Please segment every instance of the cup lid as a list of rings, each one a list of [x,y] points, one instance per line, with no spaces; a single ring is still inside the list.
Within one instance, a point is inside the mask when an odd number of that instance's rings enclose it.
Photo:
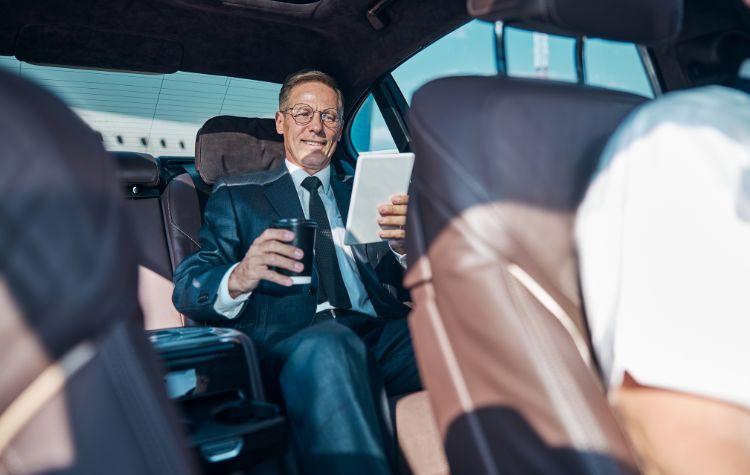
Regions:
[[[313,220],[306,219],[290,218],[279,218],[281,219],[276,219],[271,222],[271,227],[290,226],[317,226],[317,222]]]

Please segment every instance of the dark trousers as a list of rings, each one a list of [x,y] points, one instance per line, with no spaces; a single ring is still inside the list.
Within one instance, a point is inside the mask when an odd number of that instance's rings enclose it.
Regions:
[[[349,313],[350,315],[331,319],[316,318],[312,325],[277,343],[261,361],[271,399],[281,398],[290,422],[293,447],[303,473],[338,474],[391,474],[395,468],[396,443],[389,413],[387,397],[414,392],[422,388],[415,362],[411,339],[405,319],[387,320]]]

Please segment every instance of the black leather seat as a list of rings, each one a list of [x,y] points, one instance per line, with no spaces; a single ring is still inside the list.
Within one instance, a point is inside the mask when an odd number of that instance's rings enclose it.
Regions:
[[[137,263],[131,230],[121,206],[113,163],[106,155],[97,136],[66,107],[48,93],[14,76],[0,72],[0,138],[5,150],[0,166],[0,189],[5,197],[0,204],[0,358],[4,365],[0,377],[0,473],[74,473],[143,474],[194,473],[193,464],[175,420],[173,409],[163,390],[155,360],[143,334],[137,297]]]
[[[203,210],[213,184],[219,177],[240,175],[254,171],[267,170],[279,166],[284,159],[282,136],[276,133],[274,119],[225,116],[218,116],[208,120],[197,132],[195,158],[195,170],[198,176],[192,176],[188,173],[181,174],[169,182],[162,197],[162,203],[171,261],[173,270],[186,257],[199,249],[198,235],[202,222]]]
[[[644,99],[633,95],[571,84],[497,77],[444,78],[428,84],[415,93],[409,120],[416,156],[408,221],[407,243],[410,269],[406,281],[416,305],[409,319],[422,377],[431,399],[452,473],[636,473],[638,464],[607,402],[592,354],[579,290],[575,246],[572,231],[575,213],[604,145],[621,121]],[[614,2],[551,0],[532,2],[469,0],[469,11],[487,20],[529,20],[537,28],[633,41],[657,41],[676,35],[681,14],[680,1],[621,0]]]
[[[174,287],[172,283],[172,269],[163,213],[162,209],[163,203],[161,191],[163,185],[159,165],[156,159],[149,154],[130,152],[111,152],[117,167],[117,177],[125,197],[124,208],[130,222],[129,226],[136,240],[139,269],[139,298],[144,316],[144,325],[146,329],[170,328],[184,325],[184,319],[174,307],[171,301],[171,295]]]

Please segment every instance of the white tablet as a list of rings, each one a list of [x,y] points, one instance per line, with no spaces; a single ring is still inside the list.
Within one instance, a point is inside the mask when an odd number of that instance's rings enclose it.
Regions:
[[[362,244],[382,241],[378,234],[381,229],[377,221],[379,214],[377,208],[380,204],[389,203],[392,195],[407,194],[414,161],[414,153],[380,152],[368,152],[360,154],[357,160],[351,200],[348,213],[345,238],[345,245]]]

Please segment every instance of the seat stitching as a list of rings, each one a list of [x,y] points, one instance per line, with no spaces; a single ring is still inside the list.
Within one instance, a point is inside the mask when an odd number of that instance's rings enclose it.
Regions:
[[[193,239],[189,234],[181,229],[174,219],[172,209],[171,199],[167,199],[167,205],[169,217],[170,221],[175,229],[182,234],[189,240],[194,244],[200,248],[200,244]],[[172,192],[168,189],[167,193],[169,193],[171,197]]]

